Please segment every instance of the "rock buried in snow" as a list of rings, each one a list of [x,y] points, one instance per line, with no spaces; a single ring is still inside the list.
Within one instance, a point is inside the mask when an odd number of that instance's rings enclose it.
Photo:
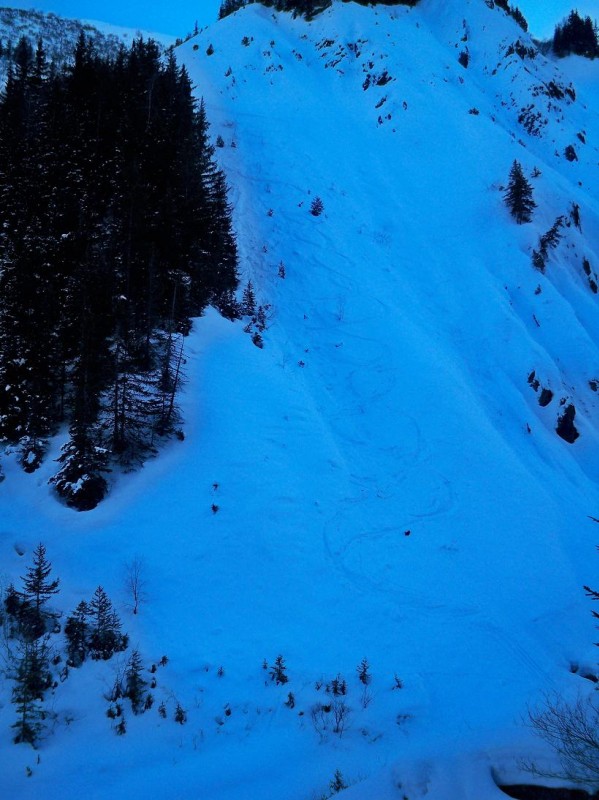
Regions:
[[[591,800],[594,796],[581,789],[572,789],[559,787],[555,788],[536,785],[523,785],[499,785],[498,788],[507,795],[518,800]]]
[[[575,413],[576,413],[574,405],[570,404],[566,408],[564,413],[558,420],[556,431],[560,437],[569,443],[574,443],[579,436],[580,435],[574,424]]]

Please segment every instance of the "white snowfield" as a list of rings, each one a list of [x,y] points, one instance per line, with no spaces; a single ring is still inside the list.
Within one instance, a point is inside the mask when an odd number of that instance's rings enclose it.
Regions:
[[[45,479],[56,469],[51,460],[29,477],[6,461],[1,528],[2,572],[17,584],[38,541],[43,541],[63,588],[55,603],[67,614],[101,583],[121,613],[124,628],[148,665],[168,655],[167,667],[158,667],[154,709],[136,717],[126,709],[127,735],[114,735],[103,698],[126,654],[108,663],[86,662],[47,701],[58,718],[38,752],[11,743],[10,683],[0,689],[0,796],[8,798],[158,798],[168,800],[321,800],[339,769],[347,800],[500,800],[498,784],[531,782],[518,763],[525,757],[551,767],[552,755],[522,721],[548,690],[572,699],[594,687],[572,670],[594,669],[596,636],[583,584],[599,585],[599,495],[599,395],[588,382],[599,381],[599,298],[588,281],[599,269],[599,63],[572,58],[559,62],[507,53],[510,44],[533,45],[513,19],[482,1],[422,0],[416,9],[337,3],[311,23],[253,4],[210,27],[176,50],[205,103],[219,160],[227,174],[239,246],[242,286],[251,279],[260,303],[271,305],[264,349],[255,348],[242,322],[230,323],[211,310],[196,323],[186,345],[185,436],[138,473],[115,478],[109,498],[93,512],[78,515],[53,500]],[[502,199],[515,158],[533,186],[537,206],[531,224],[516,225]],[[329,713],[314,714],[315,705],[332,702],[324,687],[339,674],[347,680],[348,724],[337,734]],[[146,598],[137,617],[130,613],[122,574],[136,555],[143,560]],[[561,214],[563,239],[549,254],[544,275],[532,266],[532,249]],[[556,434],[557,419],[573,403],[579,438],[571,445]],[[283,655],[290,681],[277,686],[261,666]],[[531,105],[539,134],[529,134],[517,118]],[[364,688],[355,669],[367,657],[372,679]],[[177,701],[188,712],[185,726],[172,721]],[[548,97],[549,82],[576,93]],[[573,203],[580,208],[580,230],[569,219]],[[554,393],[548,406],[538,404],[543,387]],[[322,215],[309,213],[316,196],[324,203]],[[566,160],[566,146],[574,145],[578,161]],[[164,701],[167,720],[155,711]]]

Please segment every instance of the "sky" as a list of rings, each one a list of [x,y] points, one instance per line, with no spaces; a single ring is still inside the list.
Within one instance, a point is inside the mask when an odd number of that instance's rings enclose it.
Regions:
[[[192,29],[196,20],[201,28],[217,19],[220,0],[178,0],[174,2],[163,2],[149,3],[145,0],[130,0],[124,4],[121,0],[14,0],[6,5],[16,8],[25,9],[34,8],[45,11],[51,11],[65,17],[99,20],[122,26],[179,36],[183,36]],[[552,33],[556,22],[560,21],[574,6],[582,14],[595,18],[599,16],[597,0],[523,0],[512,0],[512,4],[518,6],[528,20],[531,32],[538,37],[549,37]]]

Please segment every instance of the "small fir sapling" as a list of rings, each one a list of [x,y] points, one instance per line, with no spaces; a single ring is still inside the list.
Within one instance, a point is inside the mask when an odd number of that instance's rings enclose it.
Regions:
[[[48,620],[56,616],[47,611],[44,607],[48,600],[59,591],[59,579],[51,580],[49,576],[52,570],[52,564],[47,560],[45,546],[41,543],[34,549],[32,566],[28,567],[26,574],[22,579],[23,583],[23,591],[16,593],[16,597],[7,595],[8,604],[17,610],[16,617],[18,633],[22,637],[32,641],[42,636],[48,628]]]
[[[21,641],[18,645],[15,675],[15,681],[12,692],[12,702],[16,705],[17,720],[12,726],[15,731],[14,743],[28,743],[35,746],[41,736],[47,714],[42,705],[45,691],[52,686],[52,678],[49,667],[48,636],[41,641],[37,639],[31,641],[25,640]]]
[[[158,713],[161,718],[166,719],[167,715],[166,705],[165,704],[163,700],[158,707]]]
[[[4,608],[7,615],[13,617],[17,617],[22,607],[22,599],[12,583],[10,583],[6,590],[4,598]]]
[[[563,224],[563,217],[559,216],[555,221],[551,228],[540,238],[538,250],[533,249],[532,258],[533,264],[539,271],[544,272],[548,256],[548,249],[554,249],[558,246],[563,234],[559,231]]]
[[[282,685],[288,682],[289,679],[287,675],[287,668],[284,662],[282,655],[278,655],[274,664],[270,669],[271,680],[275,682],[278,685]]]
[[[184,725],[187,721],[187,714],[180,704],[181,703],[177,703],[174,715],[174,721],[179,724]]]
[[[363,658],[357,668],[358,677],[361,683],[367,686],[371,683],[372,677],[369,671],[370,670],[370,666],[366,658]]]
[[[310,208],[310,213],[314,216],[318,216],[322,214],[324,210],[324,204],[322,200],[318,195],[312,201]]]
[[[123,696],[130,700],[133,712],[135,715],[142,713],[145,709],[147,681],[142,677],[143,668],[140,654],[137,650],[133,650],[125,669],[125,678],[123,692]]]
[[[33,565],[27,569],[26,577],[22,578],[24,588],[22,594],[24,600],[33,605],[36,611],[40,614],[42,606],[54,595],[58,593],[59,589],[59,579],[48,580],[53,567],[46,557],[46,548],[41,542],[35,549],[33,555]]]
[[[548,248],[555,249],[559,243],[563,235],[560,231],[563,224],[563,216],[559,216],[555,221],[551,228],[542,236],[540,242],[542,251],[546,251]]]
[[[333,794],[338,793],[348,788],[348,784],[346,784],[344,779],[342,773],[337,769],[332,780],[329,785],[330,790]]]
[[[267,324],[267,320],[266,313],[269,307],[268,304],[266,307],[261,305],[257,307],[256,315],[256,319],[255,323],[257,328],[260,333],[266,330]]]
[[[253,316],[256,312],[256,300],[252,282],[249,279],[243,291],[241,306],[241,312],[243,316]]]
[[[347,684],[344,678],[339,674],[330,682],[331,683],[326,685],[325,691],[330,694],[332,694],[335,696],[341,696],[347,694]]]

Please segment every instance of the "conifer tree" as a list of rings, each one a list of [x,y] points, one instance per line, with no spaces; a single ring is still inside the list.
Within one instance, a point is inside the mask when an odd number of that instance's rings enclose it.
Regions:
[[[504,196],[504,199],[512,215],[518,224],[527,223],[531,221],[532,217],[532,212],[536,208],[536,204],[533,198],[533,192],[532,187],[525,177],[520,163],[515,159],[510,172],[508,186]]]
[[[53,567],[46,557],[46,547],[40,542],[34,550],[33,557],[33,565],[27,569],[26,577],[22,578],[24,587],[23,594],[26,601],[32,604],[36,611],[39,613],[42,607],[53,595],[58,593],[59,589],[59,579],[50,580],[49,577]]]
[[[271,680],[275,682],[278,686],[287,683],[289,679],[287,673],[287,669],[282,655],[277,655],[274,665],[270,669]]]
[[[128,637],[121,632],[121,624],[111,602],[103,588],[99,586],[96,590],[89,605],[90,611],[90,627],[89,650],[92,658],[96,660],[109,660],[115,652],[120,652],[126,649],[128,642]]]
[[[247,4],[248,0],[222,0],[219,10],[218,15],[218,19],[222,19],[232,14],[243,7]]]
[[[142,674],[143,668],[140,654],[137,650],[133,650],[126,667],[125,674],[125,685],[123,695],[129,698],[133,712],[140,715],[145,709],[146,697],[145,690],[148,682],[143,679]]]
[[[577,10],[572,10],[566,20],[556,26],[552,44],[553,51],[561,57],[574,53],[581,56],[592,58],[599,56],[599,30],[588,15],[586,18],[581,17]]]
[[[256,301],[254,289],[251,280],[248,280],[243,292],[241,307],[241,313],[246,316],[253,316],[256,312]]]
[[[67,618],[64,630],[67,641],[67,653],[69,666],[78,667],[85,660],[88,651],[89,629],[89,618],[91,614],[91,610],[89,605],[86,601],[81,601],[73,613]]]
[[[45,715],[42,704],[44,693],[51,685],[52,680],[49,670],[48,650],[46,641],[23,641],[19,645],[14,687],[12,693],[12,701],[15,705],[18,718],[12,727],[15,731],[14,739],[15,743],[28,743],[35,746],[42,732]]]

